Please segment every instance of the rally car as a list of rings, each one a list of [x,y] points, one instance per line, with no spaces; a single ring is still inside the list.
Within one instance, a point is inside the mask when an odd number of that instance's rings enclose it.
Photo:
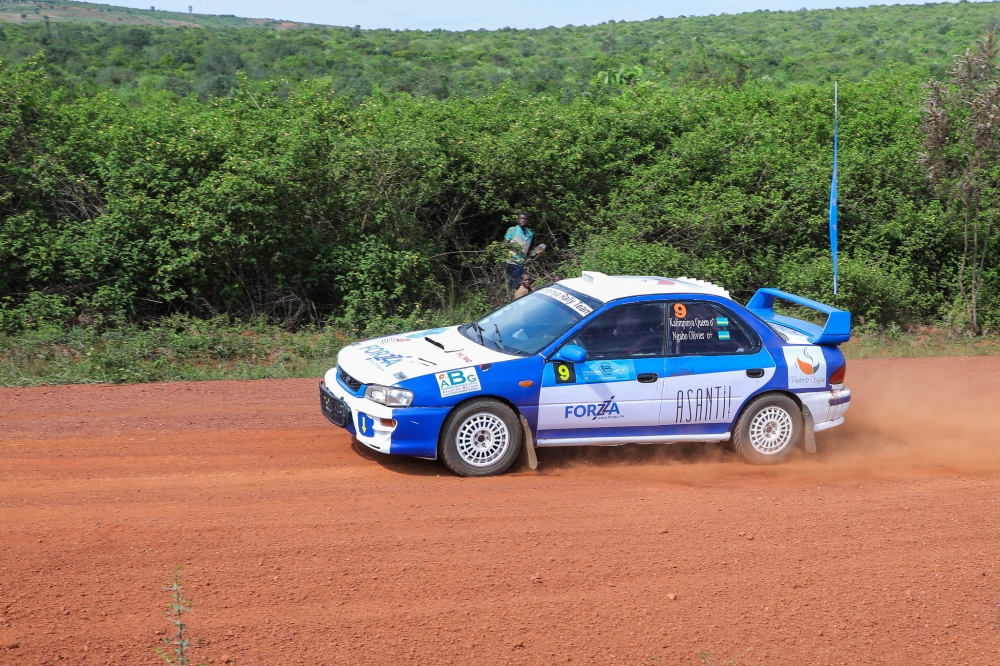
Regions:
[[[378,452],[442,460],[455,474],[486,477],[507,471],[524,446],[533,463],[535,447],[637,443],[726,442],[747,462],[764,464],[782,461],[800,443],[815,452],[814,433],[842,424],[852,394],[843,386],[847,362],[838,346],[850,338],[850,313],[774,289],[760,289],[744,308],[719,286],[696,279],[614,276],[585,271],[582,277],[564,280],[520,298],[473,323],[361,341],[344,348],[320,385],[321,411],[333,424],[347,429],[360,443]],[[827,318],[823,326],[774,313],[776,298],[819,312]]]

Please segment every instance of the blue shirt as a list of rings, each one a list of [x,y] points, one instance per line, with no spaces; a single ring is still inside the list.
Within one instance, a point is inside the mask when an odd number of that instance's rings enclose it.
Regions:
[[[533,238],[533,232],[526,228],[522,229],[518,224],[508,229],[504,237],[505,244],[507,245],[510,253],[509,263],[521,265],[525,264],[526,260],[526,256],[530,248]]]

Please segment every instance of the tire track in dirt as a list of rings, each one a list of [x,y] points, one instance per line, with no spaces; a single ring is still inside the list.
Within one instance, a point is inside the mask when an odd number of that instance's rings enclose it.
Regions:
[[[192,651],[195,662],[254,664],[506,663],[699,664],[699,654],[735,664],[868,663],[1000,663],[998,620],[1000,516],[999,390],[993,384],[1000,358],[852,361],[847,378],[855,396],[846,427],[819,436],[820,453],[773,468],[747,467],[716,447],[638,447],[542,450],[539,474],[523,468],[497,479],[458,480],[435,462],[387,458],[359,448],[318,414],[315,380],[0,389],[0,664],[154,664],[154,649],[167,630],[164,586],[174,565],[181,562],[195,609],[189,626],[205,646]]]

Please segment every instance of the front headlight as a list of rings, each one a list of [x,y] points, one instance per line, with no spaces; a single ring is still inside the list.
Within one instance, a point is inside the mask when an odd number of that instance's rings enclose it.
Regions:
[[[365,397],[375,402],[391,407],[409,407],[412,403],[414,397],[412,391],[404,389],[388,387],[376,384],[372,384],[367,387],[365,391]]]

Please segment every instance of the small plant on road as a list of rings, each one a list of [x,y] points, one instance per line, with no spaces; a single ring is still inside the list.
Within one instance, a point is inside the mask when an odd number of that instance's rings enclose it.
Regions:
[[[192,612],[192,601],[184,597],[181,581],[182,565],[177,565],[171,585],[163,589],[171,592],[172,600],[165,613],[168,619],[176,628],[176,632],[173,637],[162,639],[169,650],[165,652],[161,647],[155,650],[170,666],[188,666],[189,658],[187,653],[190,640],[185,634],[186,625],[183,618],[185,614]],[[205,663],[197,666],[207,666]],[[173,657],[168,653],[172,651]]]

